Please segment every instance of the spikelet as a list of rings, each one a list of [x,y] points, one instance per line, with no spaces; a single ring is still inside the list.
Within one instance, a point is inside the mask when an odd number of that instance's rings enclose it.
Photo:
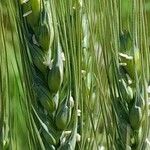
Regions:
[[[52,93],[57,93],[62,83],[63,79],[63,63],[62,52],[60,48],[58,47],[57,51],[56,49],[56,54],[55,58],[56,57],[53,64],[52,68],[49,70],[48,77],[48,84],[49,88]]]

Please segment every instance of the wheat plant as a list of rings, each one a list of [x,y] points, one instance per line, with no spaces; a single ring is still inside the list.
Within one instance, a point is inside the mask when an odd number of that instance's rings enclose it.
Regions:
[[[150,150],[149,121],[149,101],[150,95],[149,84],[150,54],[150,4],[149,0],[81,0],[1,0],[0,3],[0,149],[5,150]]]

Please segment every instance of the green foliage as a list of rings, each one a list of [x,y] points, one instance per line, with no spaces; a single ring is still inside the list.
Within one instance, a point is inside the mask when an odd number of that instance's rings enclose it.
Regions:
[[[129,149],[134,150],[150,148],[149,123],[149,96],[147,91],[149,83],[150,45],[149,41],[150,35],[150,7],[149,0],[112,0],[68,0],[32,0],[26,1],[20,0],[16,1],[8,0],[7,1],[1,0],[0,3],[0,103],[0,149],[6,149],[19,150],[24,149],[57,150],[85,150],[108,149],[124,150]]]

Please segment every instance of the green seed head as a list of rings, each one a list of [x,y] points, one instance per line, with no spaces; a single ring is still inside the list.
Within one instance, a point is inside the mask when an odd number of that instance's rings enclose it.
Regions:
[[[42,47],[42,50],[47,51],[48,51],[52,43],[51,39],[52,37],[51,38],[51,34],[53,34],[52,36],[54,36],[54,35],[53,31],[52,30],[50,31],[49,27],[46,25],[42,25],[40,28],[40,33],[41,34],[37,35],[38,44]]]
[[[121,88],[120,89],[121,94],[123,99],[128,103],[132,102],[130,101],[133,100],[133,91],[131,87],[127,85],[127,84],[124,79],[121,79],[119,82]]]
[[[63,79],[63,61],[61,53],[58,49],[57,51],[57,55],[54,61],[54,63],[48,74],[48,84],[49,88],[52,93],[57,93],[57,92],[59,89],[62,83]]]
[[[59,130],[64,130],[67,126],[69,124],[70,118],[70,108],[69,110],[68,106],[66,106],[62,107],[62,108],[56,115],[55,121],[56,125]]]
[[[129,103],[133,98],[133,91],[131,87],[129,85],[127,88],[127,100],[129,100]]]
[[[34,65],[44,74],[42,75],[46,74],[46,73],[48,69],[47,67],[44,63],[45,59],[44,61],[44,53],[43,52],[38,46],[34,45],[30,45],[30,50],[32,58]]]
[[[62,82],[61,71],[59,66],[53,66],[51,70],[49,71],[48,76],[48,82],[49,88],[52,93],[57,93],[57,91],[58,91],[60,87]]]
[[[40,21],[40,24],[37,30],[35,30],[35,34],[37,38],[38,42],[38,43],[42,48],[44,51],[48,51],[52,44],[54,39],[54,30],[53,26],[51,13],[49,9],[49,8],[46,7],[48,5],[45,5],[45,9],[43,10]]]
[[[140,76],[141,72],[141,67],[140,52],[139,50],[136,46],[134,49],[134,55],[135,53],[134,57],[125,53],[121,53],[119,54],[121,63],[125,63],[126,65],[123,66],[126,71],[133,80],[135,80],[135,72],[137,72],[138,77]]]
[[[32,13],[31,14],[27,16],[27,23],[34,29],[35,26],[37,26],[40,18],[40,13],[41,13],[43,8],[42,7],[42,0],[30,0],[31,8]]]
[[[50,93],[48,89],[45,87],[41,85],[37,86],[37,92],[36,90],[37,94],[37,98],[45,109],[49,112],[52,112],[56,110],[56,105],[57,105]]]
[[[139,128],[141,124],[142,116],[142,112],[140,107],[135,105],[131,108],[129,115],[129,117],[130,123],[133,129],[135,130],[139,129]]]

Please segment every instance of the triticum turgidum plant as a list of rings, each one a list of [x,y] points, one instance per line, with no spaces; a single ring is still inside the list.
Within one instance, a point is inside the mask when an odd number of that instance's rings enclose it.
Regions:
[[[150,29],[150,0],[45,0],[0,0],[0,150],[150,150],[150,136],[149,132],[150,122]]]

